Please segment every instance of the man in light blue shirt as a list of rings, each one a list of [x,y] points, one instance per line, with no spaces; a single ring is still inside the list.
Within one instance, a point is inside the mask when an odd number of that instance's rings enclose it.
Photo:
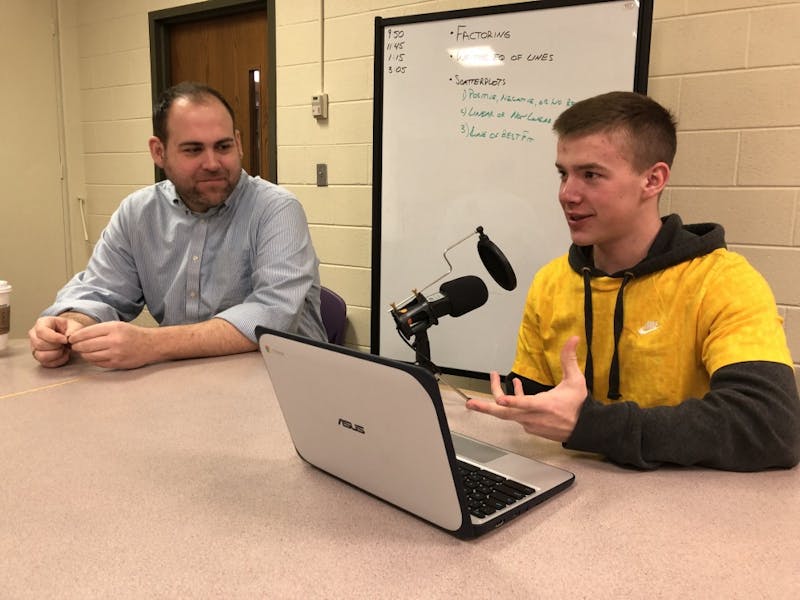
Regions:
[[[306,218],[300,203],[287,190],[245,172],[241,167],[242,152],[239,131],[234,128],[233,110],[217,91],[202,85],[182,83],[163,93],[154,112],[154,134],[148,142],[154,163],[163,169],[169,179],[138,191],[123,200],[97,244],[86,270],[73,277],[29,332],[33,356],[45,367],[63,366],[74,352],[100,367],[131,368],[165,360],[239,353],[256,349],[255,325],[263,325],[324,341],[325,335],[320,313],[318,261],[309,234]],[[161,327],[141,327],[128,323],[146,306]]]

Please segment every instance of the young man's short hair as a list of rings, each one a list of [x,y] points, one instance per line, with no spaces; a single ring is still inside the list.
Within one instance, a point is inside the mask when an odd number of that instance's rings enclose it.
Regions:
[[[601,133],[612,135],[621,135],[630,154],[630,162],[638,171],[643,171],[658,162],[664,162],[671,167],[677,149],[676,122],[671,112],[647,96],[632,92],[616,91],[596,96],[577,102],[562,113],[553,124],[553,129],[560,138],[566,138]]]

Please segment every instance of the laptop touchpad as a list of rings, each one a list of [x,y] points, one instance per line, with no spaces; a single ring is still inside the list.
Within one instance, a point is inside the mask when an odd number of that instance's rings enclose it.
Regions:
[[[452,432],[451,434],[454,448],[456,454],[481,463],[486,463],[506,455],[506,452]]]

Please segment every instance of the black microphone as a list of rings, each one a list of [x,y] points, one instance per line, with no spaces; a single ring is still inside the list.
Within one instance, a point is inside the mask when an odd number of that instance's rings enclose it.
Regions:
[[[406,339],[421,332],[438,323],[438,318],[449,315],[455,317],[461,316],[485,304],[488,299],[488,290],[484,282],[478,276],[468,275],[443,283],[439,289],[439,293],[427,298],[418,292],[411,301],[400,307],[393,307],[391,312],[396,322],[398,329]]]

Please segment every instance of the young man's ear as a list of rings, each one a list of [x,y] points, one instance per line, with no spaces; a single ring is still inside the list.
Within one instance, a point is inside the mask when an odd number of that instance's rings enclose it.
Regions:
[[[665,162],[657,162],[644,173],[645,179],[643,183],[643,191],[647,197],[657,196],[660,195],[667,183],[670,175],[670,168]]]
[[[153,161],[159,168],[163,168],[164,162],[164,157],[165,149],[163,144],[159,138],[155,136],[149,137],[148,143],[151,156]]]

